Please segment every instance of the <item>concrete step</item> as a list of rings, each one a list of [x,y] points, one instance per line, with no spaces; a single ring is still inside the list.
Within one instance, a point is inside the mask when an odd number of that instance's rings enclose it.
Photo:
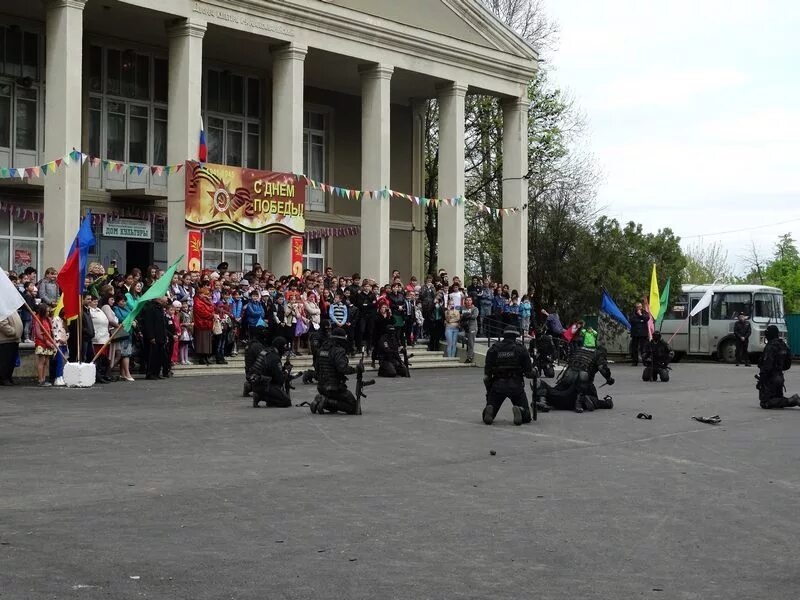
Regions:
[[[226,358],[228,365],[219,365],[215,363],[208,365],[193,364],[191,365],[175,365],[174,370],[195,370],[212,368],[229,369],[233,368],[244,369],[244,360],[238,357]],[[409,362],[414,366],[433,363],[446,362],[458,362],[458,358],[446,358],[440,353],[432,353],[428,354],[420,355],[415,354],[411,357]],[[291,362],[295,369],[306,369],[312,366],[312,357],[304,356],[292,358]],[[351,364],[359,361],[360,357],[350,358]],[[369,357],[365,357],[365,364],[368,365],[372,362]]]

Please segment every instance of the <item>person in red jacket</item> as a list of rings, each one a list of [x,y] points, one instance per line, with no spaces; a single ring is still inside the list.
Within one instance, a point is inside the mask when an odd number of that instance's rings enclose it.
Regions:
[[[212,331],[214,320],[214,307],[211,301],[211,296],[210,289],[206,286],[199,289],[194,301],[193,311],[194,315],[194,337],[195,353],[198,357],[199,364],[209,365],[209,357],[213,352],[212,342],[214,337]]]

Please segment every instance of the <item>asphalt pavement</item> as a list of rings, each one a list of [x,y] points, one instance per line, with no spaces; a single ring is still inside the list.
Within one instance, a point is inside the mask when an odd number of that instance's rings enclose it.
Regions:
[[[363,416],[313,416],[307,408],[255,409],[240,394],[242,381],[211,377],[113,384],[82,391],[31,387],[0,388],[0,599],[82,598],[221,599],[577,599],[796,599],[800,585],[800,410],[764,411],[758,407],[752,369],[714,364],[677,364],[669,384],[640,382],[641,368],[613,366],[616,385],[601,391],[613,394],[616,408],[592,413],[550,412],[531,425],[512,426],[510,405],[505,404],[492,427],[480,422],[484,396],[481,369],[420,371],[410,380],[382,380],[369,389]],[[698,424],[691,416],[720,415],[720,425]],[[311,400],[314,389],[298,385],[294,401]],[[787,372],[788,392],[800,391],[800,376]],[[636,419],[638,412],[652,413],[653,420]]]

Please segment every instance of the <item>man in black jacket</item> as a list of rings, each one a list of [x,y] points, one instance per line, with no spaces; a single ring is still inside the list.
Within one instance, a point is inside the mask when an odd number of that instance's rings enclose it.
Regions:
[[[671,351],[667,342],[663,340],[660,331],[654,332],[652,340],[646,344],[644,353],[642,355],[642,361],[645,366],[642,377],[643,381],[657,382],[659,379],[663,382],[669,382],[669,364],[671,357]]]
[[[140,314],[139,321],[143,338],[143,344],[149,348],[146,376],[147,380],[163,379],[161,373],[168,359],[166,352],[166,346],[168,338],[165,315],[166,297],[161,297],[148,302]]]
[[[350,366],[346,352],[347,340],[346,334],[340,327],[332,331],[330,338],[323,343],[318,358],[318,393],[310,406],[311,413],[322,414],[326,411],[334,413],[341,411],[351,415],[361,414],[360,403],[348,389],[346,384],[348,375],[356,373],[356,369]]]
[[[749,367],[750,366],[748,349],[749,341],[751,334],[751,324],[747,319],[747,315],[740,313],[734,325],[733,332],[736,339],[736,366],[743,362]]]
[[[557,410],[573,410],[578,413],[600,409],[613,409],[613,400],[608,396],[600,399],[594,381],[595,376],[598,372],[605,378],[608,385],[613,385],[615,381],[608,366],[606,350],[602,345],[595,348],[579,348],[570,355],[566,370],[555,386],[551,386],[539,379],[536,393],[540,401]]]
[[[630,315],[629,320],[631,327],[630,337],[631,336],[629,349],[632,363],[633,366],[638,366],[639,359],[639,355],[644,353],[645,347],[649,338],[648,323],[651,317],[643,308],[642,303],[636,303],[634,312]]]
[[[759,363],[759,373],[756,377],[758,381],[756,387],[759,392],[759,398],[761,409],[774,409],[796,407],[800,406],[800,396],[795,394],[788,398],[784,396],[784,377],[783,372],[791,367],[791,353],[788,347],[780,335],[778,328],[774,325],[769,325],[765,333],[767,342]]]
[[[408,377],[409,373],[400,354],[396,330],[394,326],[391,325],[386,328],[386,332],[381,337],[378,344],[379,360],[379,365],[378,376],[393,378],[398,376],[403,377]]]
[[[278,336],[273,339],[271,346],[262,346],[255,360],[247,377],[253,392],[253,408],[259,407],[260,402],[264,401],[267,407],[275,407],[282,408],[291,407],[291,400],[282,388],[284,381],[281,358],[286,349],[287,341],[282,337]]]

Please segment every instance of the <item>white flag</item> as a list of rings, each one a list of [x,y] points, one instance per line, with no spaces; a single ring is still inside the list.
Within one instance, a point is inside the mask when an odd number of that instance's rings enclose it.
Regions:
[[[19,309],[23,305],[24,300],[4,270],[0,266],[0,319],[4,319]]]
[[[690,317],[693,317],[701,312],[706,308],[710,306],[712,297],[714,292],[709,288],[690,312]]]

